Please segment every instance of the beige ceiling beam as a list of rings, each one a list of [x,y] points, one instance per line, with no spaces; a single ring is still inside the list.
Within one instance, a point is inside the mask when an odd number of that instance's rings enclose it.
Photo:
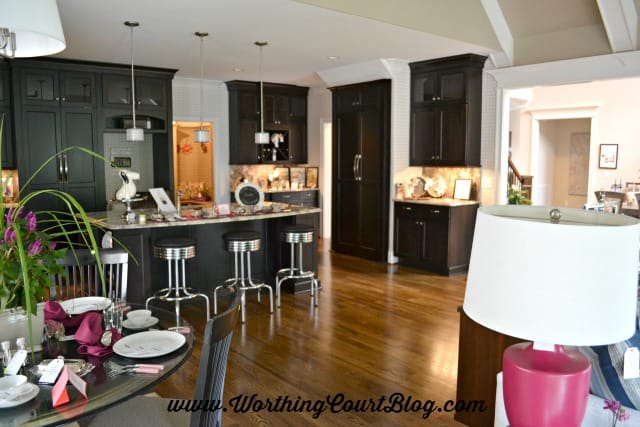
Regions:
[[[497,51],[489,55],[496,68],[500,68],[513,66],[514,56],[514,44],[513,37],[503,13],[497,0],[481,0],[481,3],[492,27],[502,51]]]
[[[638,22],[638,15],[633,0],[597,0],[597,2],[611,48],[613,53],[618,52],[635,50],[637,46]]]

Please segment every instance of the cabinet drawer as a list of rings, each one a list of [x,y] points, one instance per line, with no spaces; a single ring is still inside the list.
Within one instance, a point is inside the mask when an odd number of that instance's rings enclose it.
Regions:
[[[445,206],[429,206],[426,208],[427,214],[427,218],[436,220],[440,219],[444,220],[449,218],[450,208]]]
[[[428,215],[428,208],[427,206],[411,203],[395,203],[395,216],[400,217],[418,219],[425,219]]]

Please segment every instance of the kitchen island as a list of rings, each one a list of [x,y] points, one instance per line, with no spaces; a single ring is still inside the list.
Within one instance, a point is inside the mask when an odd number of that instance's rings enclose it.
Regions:
[[[305,263],[304,268],[317,271],[317,239],[319,228],[320,209],[292,205],[279,212],[267,211],[208,217],[199,217],[191,216],[189,211],[182,211],[184,220],[168,221],[151,221],[148,214],[146,222],[140,223],[138,214],[136,222],[128,223],[121,219],[121,211],[90,212],[89,217],[103,229],[112,233],[114,247],[123,244],[135,259],[129,261],[128,290],[128,301],[141,304],[156,291],[167,287],[168,279],[166,262],[153,257],[153,244],[157,239],[167,237],[190,237],[197,241],[196,257],[186,261],[188,286],[203,292],[212,292],[214,288],[233,275],[233,255],[223,249],[222,235],[230,231],[247,230],[259,232],[262,237],[260,250],[252,254],[252,275],[273,287],[275,275],[278,269],[289,264],[289,250],[280,241],[280,230],[285,225],[300,223],[312,225],[316,231],[313,244],[306,246],[304,255]],[[309,289],[309,282],[284,283],[283,292],[303,292]]]

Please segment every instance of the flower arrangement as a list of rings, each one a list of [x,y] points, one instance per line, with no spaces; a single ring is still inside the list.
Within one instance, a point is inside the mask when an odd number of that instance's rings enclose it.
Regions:
[[[521,204],[530,205],[531,201],[526,196],[526,191],[520,189],[514,184],[509,188],[507,196],[508,202],[510,204]]]
[[[48,234],[37,230],[37,215],[31,211],[24,215],[24,206],[18,209],[10,208],[0,221],[0,275],[0,311],[19,306],[27,307],[26,298],[30,298],[31,313],[35,315],[36,302],[46,297],[46,289],[51,286],[49,276],[53,274],[61,274],[63,270],[55,261],[65,255],[66,249],[56,249],[57,242],[51,240]],[[25,294],[25,282],[24,277],[28,277],[29,292]],[[25,266],[26,276],[23,271],[22,266]]]
[[[605,400],[605,405],[603,409],[611,411],[612,420],[611,427],[615,427],[618,421],[624,422],[630,418],[630,414],[623,408],[620,402],[613,400]]]

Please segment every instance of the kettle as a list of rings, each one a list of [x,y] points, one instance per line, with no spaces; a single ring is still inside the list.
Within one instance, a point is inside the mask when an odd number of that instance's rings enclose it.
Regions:
[[[119,174],[122,181],[122,185],[116,192],[114,197],[118,200],[128,200],[134,198],[136,194],[137,189],[135,183],[132,181],[140,178],[140,174],[136,172],[128,171],[124,170],[120,170]]]

